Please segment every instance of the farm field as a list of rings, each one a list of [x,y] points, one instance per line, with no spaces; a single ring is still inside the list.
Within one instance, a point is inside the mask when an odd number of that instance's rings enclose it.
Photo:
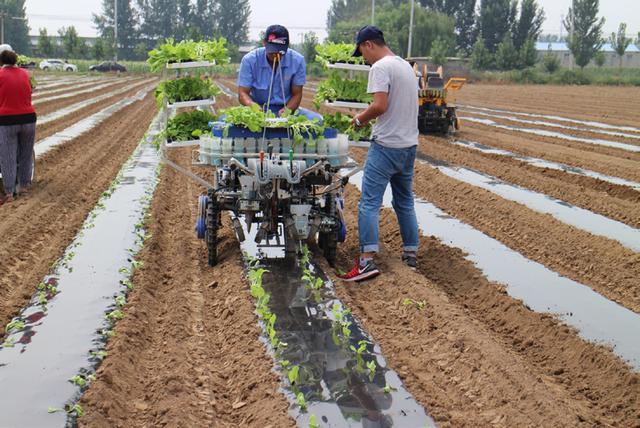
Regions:
[[[335,293],[379,346],[389,368],[397,372],[407,390],[438,426],[585,426],[637,426],[640,420],[640,329],[640,88],[623,88],[469,85],[459,95],[461,131],[453,137],[422,136],[415,173],[415,193],[422,236],[418,271],[412,271],[399,261],[401,238],[388,199],[381,215],[381,277],[360,285],[342,283],[319,255],[314,261],[335,284]],[[276,427],[295,426],[296,420],[275,365],[265,346],[231,219],[224,217],[218,267],[208,267],[205,248],[193,231],[203,187],[165,165],[160,170],[144,221],[146,232],[130,282],[132,289],[91,383],[78,394],[83,415],[77,419],[78,426],[237,426]],[[156,107],[152,89],[159,80],[145,77],[66,77],[58,86],[53,79],[34,98],[39,117],[35,188],[30,195],[0,209],[0,266],[0,321],[6,326],[27,307],[55,263],[65,259],[76,235],[86,233],[83,224],[133,154],[133,167],[149,162],[135,159],[136,147],[153,128]],[[345,190],[348,240],[338,247],[339,266],[346,269],[357,255],[357,207],[361,177],[355,175]],[[30,402],[45,419],[47,407],[62,405],[54,390],[48,390],[50,403]],[[23,334],[17,342],[27,356],[40,337]],[[189,148],[171,151],[171,159],[186,166],[192,158]],[[2,358],[11,349],[0,349],[0,385],[14,366]],[[361,165],[366,160],[366,149],[351,147],[350,156]],[[61,283],[59,297],[50,296],[51,318],[66,293]],[[0,415],[8,413],[9,390],[0,391]],[[220,95],[216,109],[237,105],[235,97]],[[223,89],[235,94],[235,81],[222,78]],[[208,179],[212,171],[193,166],[189,170]],[[304,107],[312,108],[313,92],[305,90]],[[107,247],[96,249],[95,258],[108,257]],[[108,208],[101,213],[108,219],[117,209]],[[68,131],[84,121],[85,129]],[[51,146],[40,154],[38,144]]]

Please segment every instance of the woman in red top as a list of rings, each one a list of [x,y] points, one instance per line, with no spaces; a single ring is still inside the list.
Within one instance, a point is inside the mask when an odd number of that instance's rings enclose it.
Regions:
[[[9,48],[0,52],[0,112],[0,169],[2,176],[5,195],[0,197],[0,205],[12,201],[18,184],[19,193],[24,193],[31,185],[33,162],[32,155],[35,141],[36,119],[36,114],[31,102],[32,90],[28,72],[16,66],[18,56]]]

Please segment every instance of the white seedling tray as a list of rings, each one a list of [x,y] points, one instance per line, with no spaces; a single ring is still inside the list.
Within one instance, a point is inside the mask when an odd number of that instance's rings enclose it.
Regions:
[[[188,69],[192,68],[211,67],[216,65],[215,62],[204,61],[201,61],[197,62],[193,62],[175,63],[171,63],[166,65],[167,70],[168,69]]]
[[[199,147],[200,145],[200,139],[195,139],[197,140],[181,141],[171,142],[165,141],[165,147],[168,148],[173,148],[194,147]]]
[[[336,101],[332,102],[326,102],[325,104],[330,107],[342,108],[355,109],[364,109],[368,108],[369,104],[365,103],[348,102],[344,101]]]
[[[215,104],[216,101],[214,96],[214,98],[203,100],[197,100],[191,101],[179,102],[172,104],[167,105],[167,108],[172,109],[182,108],[195,107],[207,107]]]
[[[366,72],[370,71],[371,67],[372,66],[360,64],[339,63],[335,63],[333,64],[328,64],[328,68],[331,69],[339,69],[351,71],[357,71]]]

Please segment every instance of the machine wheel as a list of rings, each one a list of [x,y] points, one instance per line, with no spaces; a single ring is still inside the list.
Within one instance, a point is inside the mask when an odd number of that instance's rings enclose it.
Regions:
[[[318,241],[320,248],[322,248],[324,256],[331,267],[334,267],[337,257],[338,230],[330,232],[321,232],[319,235],[319,241]],[[325,208],[328,214],[335,217],[337,212],[336,205],[336,194],[330,194],[326,196],[326,206]]]
[[[217,202],[213,196],[214,195],[209,195],[206,212],[206,234],[205,238],[208,252],[208,262],[209,266],[216,266],[218,262],[218,255],[217,251],[218,237],[219,221],[220,213]]]
[[[207,207],[209,199],[207,195],[200,195],[198,202],[198,213],[196,221],[196,228],[197,239],[204,240],[206,236],[206,232],[207,228],[206,223],[207,211]]]

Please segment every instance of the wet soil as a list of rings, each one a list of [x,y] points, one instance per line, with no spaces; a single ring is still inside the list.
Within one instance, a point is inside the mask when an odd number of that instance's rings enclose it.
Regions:
[[[144,134],[155,112],[154,99],[151,93],[144,101],[132,104],[105,121],[102,125],[55,149],[36,161],[37,179],[30,194],[0,208],[0,234],[4,237],[0,242],[0,264],[2,268],[0,279],[0,325],[5,325],[31,298],[37,285],[75,237],[87,214],[95,205],[103,191],[107,189],[125,161],[133,151]]]
[[[638,121],[640,117],[640,87],[592,86],[521,85],[468,84],[460,92],[458,98],[459,104],[467,104],[479,107],[499,108],[507,110],[560,116],[582,120],[589,120],[624,126],[631,126],[638,127]]]
[[[625,186],[619,186],[591,178],[563,173],[559,171],[534,167],[514,159],[510,159],[497,155],[485,155],[473,150],[454,146],[442,138],[430,137],[423,137],[423,142],[420,146],[420,153],[457,165],[464,166],[485,173],[503,180],[559,199],[576,206],[584,208],[629,225],[636,228],[640,227],[640,193]]]
[[[63,130],[84,118],[90,116],[122,99],[133,95],[142,88],[150,84],[141,81],[139,84],[133,87],[128,91],[103,100],[73,112],[49,123],[37,125],[36,133],[36,137],[38,141],[55,134]],[[66,107],[82,100],[77,100],[74,102],[67,102],[60,104],[52,112]],[[128,82],[127,84],[109,89],[106,93],[132,84],[132,82]],[[94,96],[88,96],[85,100],[90,100]],[[95,93],[96,96],[102,95],[99,93]]]
[[[81,402],[87,413],[80,421],[80,426],[135,426],[236,427],[240,426],[279,427],[295,426],[288,414],[288,403],[284,395],[278,391],[279,377],[273,370],[273,363],[259,339],[261,333],[254,311],[254,304],[243,275],[241,252],[226,215],[219,248],[220,264],[214,268],[207,267],[204,243],[196,239],[193,227],[201,188],[170,168],[164,166],[152,207],[149,228],[151,235],[140,257],[144,264],[134,277],[135,288],[125,309],[126,316],[116,327],[116,336],[108,345],[108,356],[98,371],[97,378]],[[190,160],[189,151],[181,150],[171,157],[183,166]]]
[[[637,425],[640,377],[607,349],[585,342],[571,329],[561,324],[549,315],[532,312],[519,301],[508,296],[501,285],[489,282],[473,264],[464,259],[464,252],[445,245],[435,238],[422,237],[418,272],[413,272],[400,262],[401,240],[395,215],[391,209],[383,209],[381,217],[382,250],[378,259],[383,275],[376,280],[357,285],[337,281],[338,294],[380,344],[390,365],[398,368],[405,384],[418,400],[424,400],[440,426],[631,426]],[[338,251],[346,269],[358,253],[357,232],[353,226],[347,241]],[[347,223],[357,225],[357,203],[359,192],[349,185],[346,211]],[[424,310],[401,304],[405,297],[425,302]]]

